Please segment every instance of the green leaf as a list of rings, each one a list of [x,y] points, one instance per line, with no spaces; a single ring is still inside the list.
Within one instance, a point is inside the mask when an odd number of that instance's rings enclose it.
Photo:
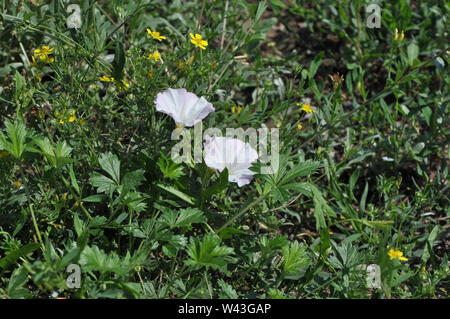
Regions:
[[[247,234],[247,232],[231,227],[226,227],[221,230],[220,231],[218,234],[221,239],[227,239],[232,238],[232,235],[237,234]]]
[[[118,186],[116,182],[105,176],[98,173],[93,173],[89,180],[92,185],[97,188],[97,192],[100,193],[112,194],[114,191]]]
[[[383,98],[381,98],[380,101],[380,105],[383,110],[384,115],[385,117],[388,121],[391,126],[391,127],[395,127],[394,121],[392,117],[391,112]]]
[[[197,237],[191,238],[191,242],[187,249],[187,252],[190,258],[184,262],[187,264],[196,267],[206,267],[219,268],[225,265],[233,260],[229,257],[234,253],[232,248],[224,246],[220,246],[220,239],[215,234],[209,233],[201,240]]]
[[[186,209],[180,210],[178,213],[178,217],[173,225],[173,227],[185,227],[189,226],[194,223],[205,223],[206,219],[202,211],[196,208],[188,208]]]
[[[228,170],[226,167],[221,173],[217,181],[211,186],[206,189],[204,193],[204,198],[208,199],[209,198],[213,195],[219,193],[225,189],[228,184]]]
[[[323,228],[327,228],[326,222],[324,216],[324,209],[323,209],[326,204],[325,201],[320,192],[314,185],[310,188],[312,189],[314,205],[314,215],[316,222],[316,230],[319,230]]]
[[[82,201],[87,202],[91,202],[98,203],[103,202],[107,200],[107,198],[106,196],[101,194],[96,194],[98,195],[92,195],[82,199]]]
[[[266,1],[265,0],[263,1],[259,1],[255,16],[255,22],[259,21],[262,15],[266,9],[267,8],[266,3]]]
[[[353,247],[349,242],[345,243],[341,243],[338,247],[334,241],[331,241],[331,245],[335,254],[329,258],[329,261],[332,266],[338,269],[343,269],[341,270],[347,269],[347,270],[360,264],[364,258],[363,254],[358,252],[357,248]]]
[[[180,191],[174,187],[172,186],[165,185],[161,183],[156,184],[156,186],[163,190],[164,190],[178,197],[188,203],[192,205],[194,205],[194,199],[190,196]]]
[[[284,3],[280,0],[269,0],[272,6],[276,6],[281,8],[286,9],[288,8],[285,3]]]
[[[144,175],[145,171],[142,169],[140,169],[135,171],[126,173],[122,179],[122,184],[127,191],[130,190],[134,190],[142,184],[142,183],[145,179]]]
[[[315,247],[315,250],[319,252],[322,257],[326,258],[330,252],[331,248],[331,243],[329,231],[327,228],[322,228],[324,229],[320,230],[320,243],[319,245]]]
[[[168,158],[162,153],[160,153],[160,157],[157,163],[157,164],[164,176],[164,178],[168,178],[172,180],[178,180],[181,176],[185,175],[183,171],[183,166],[174,162],[173,161],[170,157]]]
[[[22,92],[25,87],[25,80],[17,70],[15,70],[15,88],[14,97],[17,102]]]
[[[123,43],[121,41],[117,41],[116,43],[115,50],[115,54],[114,59],[112,64],[113,66],[113,77],[118,81],[122,80],[123,76],[123,71],[125,64],[125,52]]]
[[[297,241],[295,241],[288,246],[284,246],[282,249],[283,260],[282,265],[283,275],[291,275],[295,274],[299,272],[301,267],[309,265],[310,259],[307,254],[307,250],[305,246]]]
[[[426,263],[430,257],[430,252],[433,250],[434,244],[438,235],[439,229],[439,225],[435,225],[432,230],[429,234],[427,239],[425,245],[421,258],[422,262]]]
[[[10,278],[8,285],[8,294],[10,298],[15,299],[19,299],[28,297],[30,294],[27,290],[23,288],[23,287],[28,280],[28,272],[25,267],[22,267],[15,269]]]
[[[81,192],[73,170],[73,165],[70,165],[69,168],[69,174],[71,182],[71,184],[74,188],[78,195],[81,195]]]
[[[77,214],[74,214],[73,219],[74,217],[74,228],[76,233],[78,237],[82,235],[84,228],[84,226],[81,220]]]
[[[387,229],[391,227],[392,227],[393,221],[387,220],[386,221],[382,220],[374,220],[370,221],[365,219],[358,219],[354,221],[363,223],[363,224],[372,228],[381,229]]]
[[[122,258],[114,252],[105,253],[104,251],[100,249],[96,246],[86,246],[81,254],[79,262],[84,272],[94,271],[98,271],[103,274],[114,273],[118,276],[128,274],[136,266],[142,263],[146,258],[146,254],[131,256],[129,252]]]
[[[323,51],[316,55],[316,56],[314,59],[311,63],[309,70],[308,76],[310,80],[312,80],[317,72],[317,71],[319,67],[322,62],[322,58],[323,58],[325,52]]]
[[[301,177],[309,175],[316,171],[321,165],[319,162],[315,162],[308,161],[300,163],[299,163],[286,173],[282,179],[281,178],[280,184],[285,184],[299,177]]]
[[[237,299],[238,298],[238,294],[237,293],[231,285],[227,283],[222,279],[219,279],[217,282],[221,289],[222,289],[221,294],[221,298]]]
[[[421,109],[421,111],[422,113],[428,126],[431,126],[431,118],[433,113],[432,109],[428,106],[426,106]]]
[[[65,165],[73,161],[69,156],[70,156],[72,150],[65,141],[59,141],[56,143],[56,147],[54,147],[48,138],[35,138],[34,141],[39,148],[40,149],[39,153],[41,153],[50,163],[54,168],[59,169]]]
[[[0,268],[4,269],[10,265],[16,262],[17,259],[21,257],[29,254],[33,252],[41,246],[37,243],[30,243],[23,246],[8,253],[4,258],[0,259]]]
[[[99,158],[99,163],[102,169],[107,172],[118,185],[120,184],[120,162],[117,156],[113,154],[110,152],[106,153],[102,153]]]
[[[13,123],[6,119],[5,124],[7,136],[0,132],[0,150],[5,150],[19,160],[22,158],[24,151],[28,149],[32,145],[25,142],[27,137],[32,135],[27,129],[24,123],[20,121],[16,121]]]
[[[361,198],[359,206],[359,208],[362,215],[365,211],[367,195],[368,195],[368,191],[369,187],[367,181],[366,181],[364,190],[362,195]]]
[[[80,248],[78,247],[74,247],[74,248],[70,250],[67,254],[65,254],[61,261],[62,261],[62,263],[66,265],[71,263],[80,253]]]
[[[414,63],[414,61],[418,58],[419,54],[419,46],[418,46],[416,41],[411,41],[407,48],[408,62],[411,67]]]
[[[158,220],[158,224],[164,227],[168,227],[171,229],[178,227],[187,227],[194,223],[205,223],[206,219],[202,211],[196,208],[187,208],[178,211],[172,210],[165,210]]]
[[[163,245],[162,247],[162,251],[164,255],[171,258],[176,256],[178,249],[176,247],[169,245]]]

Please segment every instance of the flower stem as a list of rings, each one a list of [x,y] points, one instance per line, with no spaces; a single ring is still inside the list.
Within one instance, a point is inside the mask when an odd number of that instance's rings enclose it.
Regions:
[[[45,250],[45,246],[42,239],[39,228],[38,227],[37,222],[33,208],[32,209],[31,197],[28,190],[28,182],[25,186],[25,190],[27,197],[28,205],[31,213],[32,219],[33,224],[39,241],[41,245],[43,250]],[[21,177],[24,183],[25,183],[24,173],[21,164],[19,164]]]
[[[218,233],[222,230],[227,227],[240,217],[251,208],[255,205],[262,201],[268,194],[270,194],[272,187],[269,190],[252,202],[246,206],[239,212],[222,225],[217,231],[216,233]]]

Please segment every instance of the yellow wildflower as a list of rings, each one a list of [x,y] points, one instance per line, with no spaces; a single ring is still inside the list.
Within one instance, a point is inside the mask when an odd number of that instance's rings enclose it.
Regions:
[[[101,81],[106,82],[114,82],[119,90],[125,90],[131,85],[125,80],[117,81],[114,77],[110,77],[103,75],[105,76],[99,77],[100,82]]]
[[[313,113],[313,111],[311,107],[311,105],[307,104],[303,104],[302,108],[300,109],[308,113]]]
[[[129,88],[130,84],[130,83],[125,80],[123,80],[120,82],[115,80],[115,83],[118,89],[121,90],[127,90]]]
[[[166,37],[160,35],[160,33],[156,31],[150,31],[152,30],[148,28],[146,29],[148,34],[149,34],[155,39],[159,41],[163,41],[161,40],[166,39]]]
[[[394,40],[398,42],[401,42],[404,38],[405,34],[404,36],[404,32],[403,30],[399,36],[398,31],[398,30],[396,27],[394,34]]]
[[[199,34],[195,34],[195,36],[191,33],[190,32],[191,42],[192,43],[197,46],[204,50],[206,49],[206,46],[208,46],[208,42],[202,39],[202,36]]]
[[[14,187],[19,188],[22,186],[22,182],[20,181],[16,181],[14,182],[13,183]]]
[[[73,122],[76,120],[76,116],[75,115],[76,111],[74,109],[70,114],[69,112],[68,122],[72,123]]]
[[[54,49],[55,48],[51,48],[48,46],[44,46],[40,49],[35,49],[34,51],[35,55],[42,59],[46,56],[50,55]]]
[[[154,59],[156,61],[160,60],[161,58],[161,54],[157,51],[156,51],[152,53],[147,57],[145,58],[149,60]]]
[[[104,75],[105,76],[99,77],[100,82],[101,81],[106,82],[113,82],[114,80],[114,78],[112,77],[108,77]]]
[[[302,129],[302,125],[300,122],[297,126],[297,130],[301,130]]]
[[[231,110],[233,114],[234,113],[235,113],[237,109],[237,114],[241,113],[242,109],[241,105],[240,107],[239,105],[236,110],[236,106],[232,106]]]
[[[45,63],[53,63],[55,59],[53,58],[55,57],[50,57],[46,56],[46,57],[40,59]]]
[[[397,259],[402,261],[406,261],[408,260],[407,258],[403,257],[403,252],[399,251],[401,250],[395,249],[395,250],[391,248],[388,253],[389,257],[392,259]]]
[[[41,61],[46,63],[50,63],[54,62],[54,57],[50,57],[48,56],[53,53],[51,52],[55,49],[48,46],[43,46],[43,47],[39,49],[35,49],[34,52],[35,55],[40,58]],[[35,61],[36,60],[32,61],[35,62]]]

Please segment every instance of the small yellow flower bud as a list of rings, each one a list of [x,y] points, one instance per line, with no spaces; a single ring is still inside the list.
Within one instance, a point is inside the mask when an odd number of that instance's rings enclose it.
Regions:
[[[14,182],[13,183],[14,187],[19,188],[22,186],[22,182],[20,181],[16,181]]]

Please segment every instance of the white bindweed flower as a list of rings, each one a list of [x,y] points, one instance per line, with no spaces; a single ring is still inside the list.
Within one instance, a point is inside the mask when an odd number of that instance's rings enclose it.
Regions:
[[[156,110],[171,116],[175,121],[178,126],[187,127],[193,126],[198,122],[202,120],[211,112],[215,111],[214,107],[203,97],[199,97],[183,88],[179,89],[174,89],[170,88],[157,94],[155,101],[156,106]]]
[[[238,139],[226,137],[207,137],[204,149],[204,159],[207,166],[211,168],[219,170],[221,173],[226,167],[228,170],[228,181],[237,183],[239,187],[250,183],[255,173],[249,169],[252,163],[258,159],[258,153],[251,147],[249,143],[245,143]]]

